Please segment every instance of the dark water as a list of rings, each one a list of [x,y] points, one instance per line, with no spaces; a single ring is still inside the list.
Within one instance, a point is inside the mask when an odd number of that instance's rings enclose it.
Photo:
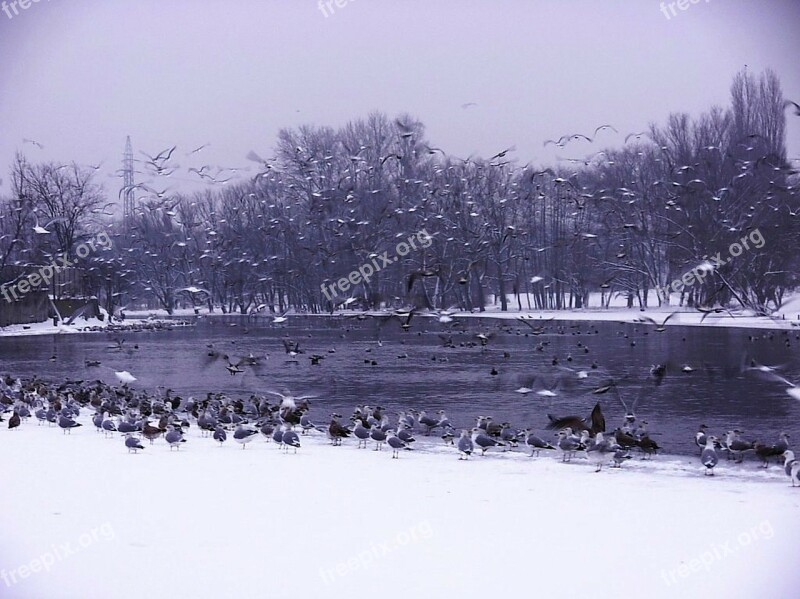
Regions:
[[[26,376],[37,375],[53,380],[98,378],[116,384],[113,370],[128,370],[139,379],[133,386],[152,390],[167,386],[180,395],[222,392],[234,397],[288,388],[295,394],[313,394],[312,415],[323,423],[334,409],[348,416],[356,404],[382,405],[393,417],[397,410],[411,407],[433,411],[444,408],[455,426],[470,426],[477,415],[490,415],[497,421],[541,430],[548,423],[546,413],[588,415],[596,400],[601,401],[609,430],[620,424],[625,410],[611,394],[597,395],[590,393],[606,376],[618,379],[622,395],[628,401],[641,397],[635,413],[647,421],[653,436],[669,453],[694,453],[693,437],[699,423],[706,423],[714,433],[736,428],[746,430],[745,437],[772,443],[783,430],[800,440],[800,403],[787,395],[781,385],[741,372],[743,357],[765,364],[783,364],[782,376],[794,381],[800,377],[799,331],[782,332],[738,329],[671,327],[661,334],[629,323],[548,323],[545,335],[525,336],[526,327],[515,321],[461,319],[457,330],[429,319],[415,319],[409,332],[403,332],[396,320],[380,327],[375,319],[312,317],[291,317],[286,325],[274,326],[268,318],[256,322],[239,316],[199,320],[196,327],[157,332],[0,338],[0,372]],[[553,398],[515,393],[525,375],[544,372],[552,381],[557,374],[551,363],[555,355],[564,366],[591,371],[586,381],[563,373],[564,384]],[[208,342],[232,357],[269,354],[263,365],[231,378],[223,361],[208,359]],[[477,332],[493,332],[488,346],[444,348],[438,333],[448,331],[456,344],[474,340]],[[284,336],[300,341],[299,364],[288,364],[281,340]],[[672,368],[657,387],[648,371],[654,363],[669,363]],[[125,337],[125,346],[139,345],[131,354],[111,351],[107,347],[115,337]],[[315,353],[326,356],[318,366],[311,365],[309,356]],[[86,359],[101,359],[100,368],[85,368]],[[679,371],[685,363],[697,370],[690,375]],[[542,341],[547,344],[542,353],[534,348]],[[364,363],[365,359],[378,361],[376,366]],[[589,369],[594,360],[600,368]]]

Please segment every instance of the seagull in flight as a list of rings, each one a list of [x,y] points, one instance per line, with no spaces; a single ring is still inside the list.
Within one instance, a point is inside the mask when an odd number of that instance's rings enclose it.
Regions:
[[[615,133],[619,133],[618,132],[613,126],[606,124],[607,125],[602,125],[596,128],[594,132],[593,136],[596,136],[598,132],[602,131],[603,130],[609,129],[615,132]]]
[[[655,331],[658,332],[662,332],[666,331],[666,324],[674,315],[679,313],[676,311],[669,314],[660,324],[650,317],[644,316],[641,317],[641,320],[648,322],[656,326]]]
[[[52,232],[46,228],[57,222],[67,222],[67,219],[64,217],[57,217],[52,219],[47,223],[43,227],[39,225],[38,217],[34,212],[35,224],[33,228],[35,233],[40,234],[48,234]]]
[[[210,143],[206,143],[186,154],[186,156],[189,156],[198,153],[208,146],[210,146]]]
[[[631,133],[627,134],[625,138],[624,143],[627,143],[632,136],[638,140],[643,136],[647,136],[647,132],[639,132],[637,133]]]
[[[226,369],[232,377],[239,373],[243,373],[245,371],[241,367],[244,361],[244,359],[239,360],[235,365],[230,360],[230,359],[227,355],[223,357],[227,361]]]
[[[496,154],[489,159],[491,161],[500,158],[504,158],[507,154],[508,152],[515,151],[517,147],[513,146],[512,146]]]
[[[404,123],[400,119],[396,119],[395,123],[400,132],[399,136],[404,139],[409,139],[415,134],[412,127]]]
[[[279,324],[287,322],[288,319],[286,315],[287,314],[289,310],[288,309],[279,315],[274,317],[272,322],[274,323],[272,324]]]
[[[177,147],[178,146],[173,146],[170,148],[168,148],[162,151],[154,157],[142,151],[140,152],[149,159],[152,164],[156,165],[160,162],[162,163],[168,161]]]
[[[28,143],[32,144],[36,146],[40,149],[44,149],[43,145],[37,141],[31,139],[23,138],[23,143]]]
[[[115,371],[114,373],[117,379],[124,384],[128,384],[136,381],[137,379],[130,372],[126,371]]]
[[[185,292],[192,294],[200,293],[204,293],[210,295],[211,295],[209,291],[205,289],[194,286],[191,286],[183,288],[177,290],[176,293]]]

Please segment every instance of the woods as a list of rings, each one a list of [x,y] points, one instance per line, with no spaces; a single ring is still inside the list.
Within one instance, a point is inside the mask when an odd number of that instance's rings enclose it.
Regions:
[[[113,247],[77,261],[85,270],[85,285],[108,310],[147,303],[167,310],[202,305],[213,311],[248,313],[254,310],[329,312],[348,299],[348,306],[369,309],[404,305],[481,311],[492,301],[503,310],[584,308],[597,292],[604,307],[618,293],[632,306],[648,306],[648,292],[656,290],[659,304],[676,303],[692,307],[735,305],[769,315],[798,284],[800,227],[797,172],[785,152],[786,105],[777,76],[769,70],[757,76],[745,70],[734,76],[728,108],[714,106],[696,117],[677,112],[645,132],[628,135],[625,144],[547,166],[519,165],[512,147],[488,159],[454,157],[428,140],[422,123],[408,115],[371,114],[339,128],[308,126],[282,130],[269,160],[251,150],[246,156],[259,167],[256,175],[227,181],[193,169],[209,186],[196,194],[162,191],[177,168],[169,159],[144,165],[152,181],[136,185],[137,207],[131,219],[108,218],[108,206],[118,199],[95,184],[92,170],[75,165],[31,164],[20,154],[10,169],[13,191],[0,205],[0,267],[43,263],[102,229],[114,239]],[[338,280],[423,228],[433,238],[430,246],[398,258],[396,264],[329,300],[322,291],[323,284]],[[766,243],[712,269],[708,277],[672,296],[663,290],[674,280],[727,248],[758,227]],[[552,141],[566,154],[588,147],[579,134]]]

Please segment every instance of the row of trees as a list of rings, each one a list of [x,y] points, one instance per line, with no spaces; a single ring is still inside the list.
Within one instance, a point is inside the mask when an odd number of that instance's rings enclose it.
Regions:
[[[105,200],[88,173],[76,166],[31,165],[20,155],[12,169],[13,197],[0,204],[0,265],[36,262],[68,249],[102,225],[113,232],[113,250],[86,257],[87,284],[110,309],[133,302],[154,301],[170,312],[177,306],[203,304],[226,311],[280,310],[328,310],[351,296],[363,307],[409,304],[438,308],[482,309],[496,297],[502,309],[586,307],[591,292],[600,292],[605,305],[615,293],[625,294],[630,305],[647,305],[649,292],[656,289],[660,304],[675,300],[662,290],[674,279],[758,228],[767,242],[763,248],[745,253],[681,294],[679,302],[692,306],[737,303],[764,313],[776,309],[786,292],[797,286],[800,227],[797,177],[786,157],[784,103],[778,78],[769,70],[759,77],[743,71],[732,82],[730,108],[714,108],[696,118],[677,113],[626,145],[551,168],[519,167],[504,152],[490,159],[458,159],[429,144],[422,124],[405,115],[394,120],[377,113],[341,128],[307,127],[280,132],[274,158],[261,161],[261,172],[251,180],[214,186],[194,195],[145,194],[128,221],[101,222]],[[431,246],[411,252],[347,294],[329,301],[320,286],[339,279],[385,252],[395,256],[396,244],[423,229],[433,238]],[[41,224],[51,233],[35,232]]]

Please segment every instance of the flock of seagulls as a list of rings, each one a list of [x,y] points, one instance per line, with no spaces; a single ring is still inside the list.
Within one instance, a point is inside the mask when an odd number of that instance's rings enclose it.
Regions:
[[[652,438],[647,422],[634,414],[638,400],[628,404],[622,398],[615,382],[597,388],[596,393],[614,393],[626,409],[623,421],[614,431],[607,431],[606,422],[599,400],[586,418],[578,415],[556,416],[549,414],[545,432],[537,432],[530,428],[516,429],[508,422],[497,423],[489,416],[477,416],[474,426],[457,430],[444,410],[432,411],[409,409],[391,415],[379,406],[357,406],[346,422],[340,413],[332,413],[327,424],[314,423],[310,414],[310,402],[314,397],[271,391],[244,399],[232,399],[222,394],[208,393],[204,399],[181,398],[168,389],[158,394],[132,390],[125,377],[118,376],[123,385],[116,387],[100,382],[68,381],[57,386],[37,379],[24,380],[5,376],[0,381],[0,420],[9,412],[8,430],[19,429],[28,419],[35,419],[39,425],[58,426],[66,436],[83,425],[78,418],[85,410],[91,413],[91,421],[98,433],[108,437],[120,435],[128,452],[135,454],[163,439],[170,451],[179,451],[187,441],[186,434],[191,427],[199,428],[201,438],[207,437],[222,446],[230,439],[244,448],[258,438],[274,443],[284,452],[298,452],[302,436],[315,432],[325,434],[333,446],[341,446],[344,440],[356,440],[356,449],[366,449],[371,444],[378,453],[388,446],[393,460],[414,449],[418,436],[438,435],[446,445],[457,450],[458,460],[468,460],[474,455],[527,449],[531,458],[542,453],[560,455],[560,461],[567,464],[580,455],[599,473],[605,464],[618,469],[638,451],[645,461],[657,454],[661,448]],[[789,434],[781,433],[775,443],[767,444],[744,439],[740,430],[734,429],[719,437],[707,433],[707,426],[701,425],[694,439],[705,474],[713,475],[722,451],[738,465],[753,454],[765,469],[771,460],[784,459],[784,468],[793,485],[800,485],[800,466],[789,446]],[[298,343],[287,342],[286,353],[299,351]],[[759,365],[751,368],[760,372],[771,367]]]
[[[334,446],[354,437],[358,449],[374,444],[376,452],[388,446],[394,459],[413,448],[418,436],[439,435],[446,444],[457,448],[459,459],[526,448],[532,457],[550,453],[559,455],[564,464],[581,455],[599,471],[607,464],[619,468],[637,452],[647,461],[663,449],[637,413],[642,399],[676,372],[683,377],[703,369],[710,378],[714,373],[708,365],[694,367],[666,362],[651,365],[637,397],[628,397],[621,384],[636,377],[630,373],[617,380],[594,359],[590,365],[577,357],[590,353],[588,334],[599,333],[591,327],[575,346],[575,353],[544,359],[549,365],[534,368],[535,374],[517,379],[522,385],[512,391],[522,395],[532,393],[548,399],[573,392],[614,398],[624,411],[621,425],[609,430],[599,400],[588,415],[548,416],[544,431],[514,427],[508,422],[494,422],[490,416],[478,416],[473,427],[456,427],[442,409],[434,412],[410,409],[396,414],[396,422],[380,407],[358,406],[348,420],[335,412],[326,426],[313,423],[308,412],[310,396],[293,397],[290,393],[266,392],[278,401],[274,404],[265,396],[252,396],[246,400],[232,400],[220,394],[199,400],[136,392],[130,386],[138,380],[129,370],[112,369],[121,387],[110,387],[102,383],[68,383],[55,387],[40,381],[5,380],[0,386],[0,400],[5,411],[13,413],[8,427],[14,429],[33,414],[41,422],[59,426],[66,435],[81,424],[76,419],[82,408],[94,408],[93,422],[100,433],[125,435],[125,446],[133,454],[161,436],[177,452],[186,441],[185,432],[192,425],[221,445],[232,439],[244,448],[260,435],[288,452],[299,450],[302,436],[313,431],[324,432]],[[498,375],[498,353],[493,347],[498,334],[516,334],[536,339],[535,353],[547,351],[550,335],[579,335],[581,326],[522,316],[513,321],[496,323],[496,330],[483,328],[471,332],[460,328],[463,322],[452,310],[433,311],[414,306],[376,315],[356,314],[344,317],[342,338],[347,339],[348,319],[375,321],[377,335],[392,323],[408,334],[415,314],[445,328],[439,335],[444,349],[474,348],[496,365],[489,374]],[[712,438],[702,426],[694,441],[701,452],[700,459],[706,473],[712,475],[722,452],[737,465],[752,455],[765,467],[789,451],[789,435],[782,432],[775,444],[746,439],[738,428]],[[209,342],[205,352],[208,366],[220,361],[231,378],[262,366],[270,355],[236,347],[240,354],[234,357]],[[745,356],[736,372],[785,386],[788,394],[796,399],[798,386],[780,374],[783,366],[762,364]],[[300,341],[285,337],[281,339],[287,365],[297,365],[304,356],[315,366],[320,366],[326,358],[325,350],[307,350]],[[646,317],[637,318],[632,329],[617,331],[626,338],[662,332],[676,311],[659,321]],[[116,336],[106,348],[111,354],[133,356],[140,347]],[[374,348],[367,347],[364,362],[376,366],[383,343],[379,337]],[[290,318],[286,312],[274,317],[280,325]],[[101,366],[99,360],[86,360],[86,368]],[[762,338],[779,339],[779,333],[767,332]],[[446,355],[432,355],[432,360],[449,361]],[[408,350],[396,355],[397,360],[409,358]],[[783,331],[787,346],[791,346],[789,331]],[[508,350],[501,352],[504,360],[511,356]]]
[[[701,450],[701,460],[706,469],[706,475],[713,475],[713,469],[719,462],[717,450],[725,451],[729,460],[733,460],[737,463],[742,463],[747,455],[754,455],[760,462],[762,467],[767,468],[771,458],[785,457],[785,453],[789,450],[789,434],[785,432],[779,433],[777,443],[767,444],[753,440],[745,440],[742,436],[744,432],[738,429],[731,430],[720,436],[708,434],[708,427],[701,424],[695,436],[695,443]]]

